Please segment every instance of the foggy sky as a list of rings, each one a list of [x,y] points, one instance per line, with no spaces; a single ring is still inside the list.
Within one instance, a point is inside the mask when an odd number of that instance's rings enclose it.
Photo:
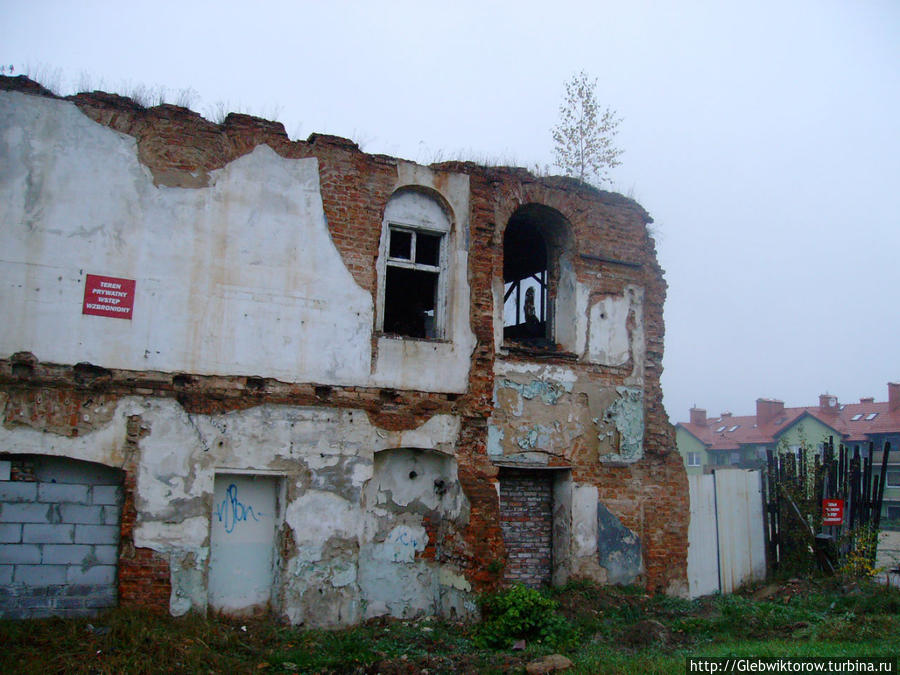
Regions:
[[[894,0],[800,0],[750,3],[678,1],[560,2],[225,2],[4,2],[0,34],[0,63],[26,69],[68,94],[83,85],[128,94],[138,86],[167,88],[171,103],[182,89],[195,91],[190,107],[209,117],[228,109],[280,119],[292,139],[318,132],[352,137],[366,150],[426,162],[455,158],[543,167],[553,162],[551,137],[565,80],[581,68],[598,78],[598,97],[624,117],[617,143],[625,151],[610,188],[636,198],[650,213],[668,288],[663,386],[666,406],[672,421],[686,420],[692,403],[711,412],[753,413],[756,397],[780,398],[788,405],[814,404],[825,391],[848,403],[866,395],[885,401],[887,381],[900,381],[900,129],[900,4]]]

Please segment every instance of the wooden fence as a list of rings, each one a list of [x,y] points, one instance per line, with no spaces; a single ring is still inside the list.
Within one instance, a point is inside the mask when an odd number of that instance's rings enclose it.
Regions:
[[[863,454],[859,445],[850,448],[841,444],[836,449],[832,437],[821,452],[810,452],[801,447],[797,453],[768,451],[765,490],[767,551],[770,569],[774,572],[804,572],[816,566],[821,570],[834,573],[839,560],[852,546],[857,545],[865,532],[878,533],[890,445],[885,442],[882,453],[880,474],[873,471],[875,448],[873,443],[869,443],[868,452]],[[876,547],[872,546],[866,553],[874,564]]]

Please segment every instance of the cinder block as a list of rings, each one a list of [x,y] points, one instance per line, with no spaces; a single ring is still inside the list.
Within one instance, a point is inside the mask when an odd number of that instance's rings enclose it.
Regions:
[[[33,616],[31,610],[25,610],[11,607],[9,608],[0,608],[0,619],[15,620],[22,620],[34,618],[39,618]]]
[[[23,609],[45,608],[49,608],[54,605],[55,599],[46,595],[40,596],[35,596],[33,595],[20,597],[18,603],[19,607]]]
[[[75,535],[74,542],[78,544],[96,544],[117,545],[119,536],[119,527],[110,525],[87,525],[77,524],[75,527]]]
[[[0,502],[32,502],[36,500],[37,492],[37,483],[33,482],[15,481],[0,481]]]
[[[50,611],[54,614],[52,615],[68,618],[89,617],[97,614],[97,610],[88,608],[82,608],[60,609],[58,608]]]
[[[64,597],[57,599],[56,606],[60,609],[83,609],[85,606],[85,597]]]
[[[103,512],[103,520],[102,524],[119,526],[120,522],[121,506],[104,505],[106,506],[102,506]]]
[[[104,586],[85,598],[85,606],[89,608],[99,608],[112,607],[117,604],[117,594],[115,586]]]
[[[97,562],[101,564],[110,564],[115,565],[118,561],[118,547],[114,545],[95,545],[93,548],[93,554]]]
[[[45,544],[42,548],[42,555],[41,562],[44,564],[67,565],[72,564],[82,564],[84,560],[90,556],[92,552],[92,547],[88,545],[62,544]]]
[[[121,503],[121,488],[118,486],[100,485],[96,485],[92,487],[93,499],[93,504],[98,505],[115,505]]]
[[[20,583],[29,586],[41,586],[66,583],[66,578],[67,566],[59,565],[16,565],[14,571],[14,575],[13,579],[14,583]]]
[[[30,587],[23,591],[25,594],[57,597],[61,595],[66,587],[65,584],[56,584],[54,585],[45,585]]]
[[[64,503],[89,504],[89,486],[78,484],[52,483],[41,482],[37,483],[38,487],[38,501],[50,503]]]
[[[73,504],[63,504],[59,506],[62,522],[69,523],[98,525],[103,524],[104,515],[103,510],[107,507],[101,506],[92,506]]]
[[[0,564],[41,564],[41,551],[39,546],[34,544],[4,544],[0,546]]]
[[[22,539],[22,543],[43,543],[52,544],[71,543],[74,541],[75,525],[67,524],[23,524]]]
[[[0,585],[8,585],[12,584],[13,572],[13,565],[0,565]],[[3,601],[4,597],[2,591],[5,589],[0,589],[0,605],[4,604]]]
[[[0,518],[7,523],[48,523],[52,522],[50,517],[52,508],[51,504],[33,503],[7,503],[0,505]]]
[[[24,609],[18,610],[23,613],[22,618],[33,619],[45,619],[57,615],[57,610],[49,608],[42,608],[38,609]]]
[[[17,543],[21,542],[22,529],[22,525],[18,523],[0,523],[0,543]]]
[[[79,566],[72,566],[68,567],[67,576],[68,583],[77,584],[113,584],[116,580],[116,567],[113,565],[97,565],[83,569]]]

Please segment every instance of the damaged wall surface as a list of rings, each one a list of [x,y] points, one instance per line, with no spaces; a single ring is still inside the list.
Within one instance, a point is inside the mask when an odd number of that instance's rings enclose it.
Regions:
[[[517,580],[535,584],[586,578],[678,593],[686,592],[687,482],[660,402],[664,285],[643,209],[629,199],[562,178],[536,178],[525,170],[452,162],[428,166],[362,153],[350,140],[318,135],[292,142],[278,123],[232,114],[219,126],[175,105],[144,109],[129,100],[97,92],[59,99],[24,78],[0,78],[0,285],[8,321],[0,323],[0,616],[20,616],[31,573],[56,564],[62,595],[78,575],[59,559],[63,546],[75,552],[77,524],[57,528],[61,542],[25,542],[27,508],[6,497],[42,493],[34,467],[62,461],[102,467],[117,478],[116,542],[98,542],[111,585],[96,591],[103,601],[154,606],[172,612],[272,613],[296,624],[335,627],[377,616],[472,616],[475,593]],[[541,537],[518,536],[533,525],[519,499],[540,499]],[[100,606],[89,598],[70,603],[72,613],[88,613]],[[529,556],[526,566],[510,563],[510,548]],[[61,612],[50,605],[32,609],[32,617]]]

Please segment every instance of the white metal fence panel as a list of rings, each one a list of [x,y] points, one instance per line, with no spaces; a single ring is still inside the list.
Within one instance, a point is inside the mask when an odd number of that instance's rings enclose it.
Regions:
[[[715,471],[719,551],[720,593],[730,593],[745,583],[765,579],[766,571],[763,511],[761,489],[761,475],[759,471],[736,470]]]
[[[721,470],[708,475],[689,476],[691,507],[691,519],[689,527],[688,572],[690,596],[694,597],[715,592],[730,593],[746,582],[765,579],[766,571],[763,509],[761,491],[761,475],[759,471],[737,470]]]
[[[718,548],[715,503],[715,484],[713,475],[689,475],[690,509],[688,561],[687,565],[690,597],[695,597],[718,592],[719,588],[718,559],[717,554]]]

